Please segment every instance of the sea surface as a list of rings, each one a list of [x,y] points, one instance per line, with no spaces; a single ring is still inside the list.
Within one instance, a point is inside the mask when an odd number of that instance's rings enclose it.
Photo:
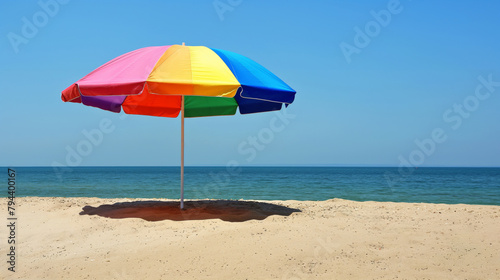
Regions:
[[[411,168],[361,167],[240,167],[236,168],[218,167],[185,167],[185,199],[206,199],[285,200],[326,200],[335,198],[362,201],[423,202],[431,203],[500,205],[500,168]],[[37,167],[13,167],[16,173],[15,196],[127,198],[161,198],[180,199],[180,167],[77,167],[67,168]],[[8,197],[7,167],[2,167],[4,178],[2,183],[4,191],[0,191],[0,197]]]

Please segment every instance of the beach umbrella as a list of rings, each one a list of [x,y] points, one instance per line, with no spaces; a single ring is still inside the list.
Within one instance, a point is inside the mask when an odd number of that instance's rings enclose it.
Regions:
[[[62,101],[67,102],[74,102],[118,113],[122,110],[128,114],[133,114],[175,118],[181,115],[181,210],[184,206],[184,117],[235,115],[237,110],[242,114],[276,111],[292,103],[296,92],[275,75],[251,59],[233,52],[201,46],[187,46],[183,45],[154,46],[138,49],[120,56],[104,64],[62,91]]]

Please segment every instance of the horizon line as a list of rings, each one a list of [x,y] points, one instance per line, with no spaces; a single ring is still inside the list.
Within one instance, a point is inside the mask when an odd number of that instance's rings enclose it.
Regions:
[[[235,168],[240,167],[342,167],[340,168],[349,167],[355,167],[378,168],[414,168],[416,169],[421,168],[500,168],[500,166],[473,166],[451,165],[422,166],[405,166],[383,165],[374,165],[352,164],[348,164],[344,165],[340,164],[312,164],[308,165],[292,164],[279,164],[275,165],[238,165],[234,166],[222,165],[186,165],[183,167],[231,167]],[[59,166],[37,165],[13,165],[11,166],[0,166],[2,168],[32,167],[65,168],[92,167],[179,167],[180,169],[180,165],[90,165],[68,166]]]

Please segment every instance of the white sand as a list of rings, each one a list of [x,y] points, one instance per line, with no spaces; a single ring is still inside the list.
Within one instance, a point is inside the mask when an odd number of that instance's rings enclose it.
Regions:
[[[275,201],[259,203],[208,201],[187,205],[192,208],[182,212],[176,209],[177,202],[142,202],[115,204],[119,202],[138,201],[129,199],[67,198],[29,198],[17,198],[16,257],[16,273],[8,271],[8,227],[1,226],[0,279],[500,279],[500,206],[491,206],[358,202],[335,199],[321,202]],[[0,204],[2,211],[7,213],[7,199],[3,198]],[[116,205],[107,208],[104,204]]]

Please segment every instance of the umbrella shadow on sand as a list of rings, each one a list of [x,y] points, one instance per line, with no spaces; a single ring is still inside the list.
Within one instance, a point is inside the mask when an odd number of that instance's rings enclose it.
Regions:
[[[88,206],[84,206],[80,215],[97,215],[102,217],[118,219],[127,218],[140,218],[149,221],[154,221],[171,220],[175,221],[194,220],[217,219],[232,222],[242,222],[250,220],[262,220],[272,215],[289,216],[295,212],[301,212],[301,210],[275,204],[263,202],[253,201],[215,200],[200,200],[196,201],[185,201],[185,209],[181,210],[179,202],[173,201],[141,201],[116,203],[111,205],[101,205],[97,207]]]

